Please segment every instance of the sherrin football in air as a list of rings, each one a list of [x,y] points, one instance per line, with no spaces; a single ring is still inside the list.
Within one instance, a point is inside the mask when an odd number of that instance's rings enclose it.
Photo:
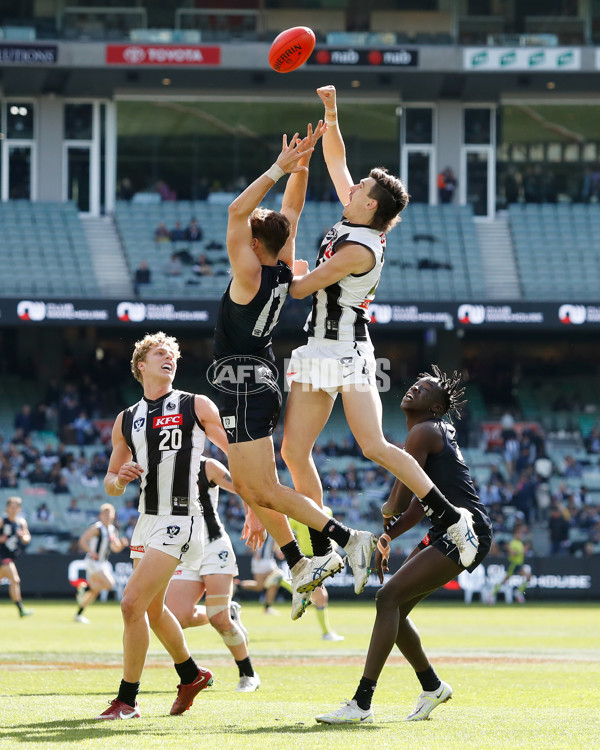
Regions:
[[[314,32],[309,27],[297,26],[281,32],[272,43],[269,54],[269,65],[278,73],[288,73],[302,66],[313,52],[316,40]]]

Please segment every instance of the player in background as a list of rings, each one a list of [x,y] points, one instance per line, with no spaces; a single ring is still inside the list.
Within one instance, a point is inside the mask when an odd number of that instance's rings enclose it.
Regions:
[[[532,574],[531,567],[525,563],[525,558],[528,547],[528,542],[524,541],[527,530],[527,525],[518,523],[514,526],[512,537],[508,545],[508,565],[506,573],[503,579],[494,586],[490,599],[491,604],[495,603],[498,592],[506,582],[510,581],[513,575],[520,575],[523,581],[514,589],[514,597],[517,603],[521,604],[525,603],[525,591]]]
[[[97,719],[130,719],[142,716],[136,699],[150,640],[150,627],[173,659],[180,683],[170,714],[181,714],[191,706],[196,695],[213,682],[212,673],[196,664],[189,651],[180,624],[164,603],[166,590],[177,565],[184,562],[194,569],[200,567],[204,546],[204,527],[197,480],[206,436],[222,450],[227,451],[226,439],[216,407],[208,398],[174,389],[173,385],[180,353],[178,341],[160,331],[136,342],[131,362],[132,375],[143,386],[143,396],[139,402],[119,413],[112,430],[112,451],[104,484],[108,496],[121,496],[130,482],[140,480],[139,517],[130,542],[130,549],[134,570],[125,588],[121,602],[124,625],[123,648],[123,676],[117,696]]]
[[[280,586],[292,594],[293,590],[291,585],[285,578],[283,572],[279,566],[277,560],[285,560],[283,553],[268,533],[265,540],[260,548],[256,549],[252,556],[251,563],[251,571],[253,579],[240,580],[238,584],[240,588],[264,595],[261,598],[265,615],[279,616],[280,612],[273,608]]]
[[[368,306],[373,299],[382,271],[387,233],[397,224],[409,198],[403,182],[378,167],[355,185],[347,166],[344,142],[338,125],[335,87],[327,86],[316,90],[324,103],[327,130],[323,136],[323,150],[328,170],[344,209],[342,219],[326,234],[319,251],[316,268],[309,274],[307,261],[296,261],[295,276],[289,293],[295,298],[313,297],[312,309],[305,326],[309,342],[292,352],[287,373],[290,390],[286,405],[282,455],[291,473],[295,489],[323,507],[322,486],[312,455],[315,442],[329,419],[338,392],[342,393],[343,406],[349,426],[365,457],[386,468],[419,497],[424,508],[443,524],[458,546],[464,566],[471,564],[477,552],[477,540],[469,510],[451,505],[412,456],[387,441],[382,431],[382,405],[376,382],[376,363],[368,329]],[[315,528],[310,534],[316,560],[320,560],[332,553],[329,539]],[[335,541],[343,547],[346,541],[340,536]]]
[[[240,620],[240,604],[232,602],[233,580],[238,571],[235,553],[230,539],[218,515],[219,486],[233,494],[234,490],[229,472],[224,465],[212,458],[202,460],[198,482],[200,502],[203,510],[206,540],[203,558],[199,567],[193,569],[182,563],[176,569],[167,590],[166,605],[176,617],[183,628],[196,627],[210,623],[220,635],[235,660],[240,675],[236,692],[253,692],[260,687],[260,678],[254,671],[248,651],[247,632]],[[205,606],[197,604],[205,594]]]
[[[320,122],[313,134],[311,125],[304,140],[295,134],[288,145],[286,136],[276,163],[242,192],[230,205],[227,232],[227,246],[232,272],[232,279],[221,300],[214,340],[214,361],[210,371],[210,380],[220,391],[219,404],[221,417],[229,442],[228,461],[236,492],[252,507],[285,556],[293,580],[292,619],[299,619],[310,600],[309,594],[326,578],[342,569],[344,561],[333,551],[311,561],[302,555],[288,523],[287,515],[321,531],[345,548],[354,573],[357,593],[361,592],[368,577],[368,565],[377,539],[370,533],[351,530],[328,516],[309,498],[281,484],[277,474],[272,434],[278,420],[282,403],[272,347],[272,336],[292,279],[297,224],[304,205],[308,176],[308,163],[315,144],[326,128]],[[290,173],[283,198],[281,213],[257,207],[278,179]]]
[[[458,576],[466,567],[461,561],[459,549],[443,527],[434,523],[425,537],[408,556],[400,568],[376,594],[377,613],[363,675],[352,700],[344,702],[341,708],[315,718],[318,722],[330,724],[357,724],[373,722],[372,698],[381,672],[392,649],[396,645],[414,670],[422,688],[414,710],[406,717],[407,722],[427,719],[433,710],[452,696],[452,688],[438,677],[424,652],[418,632],[409,616],[413,608],[424,598]],[[401,403],[406,419],[408,430],[405,448],[453,503],[470,511],[480,541],[476,558],[467,569],[471,571],[479,565],[490,549],[492,537],[491,523],[484,506],[480,502],[455,437],[456,432],[450,421],[453,413],[458,417],[463,393],[457,373],[449,378],[434,365],[433,374],[425,373],[407,391]],[[417,524],[425,516],[422,505],[409,488],[397,480],[388,499],[382,508],[386,531],[380,538],[375,559],[380,582],[388,568],[389,542]]]
[[[74,617],[75,621],[82,624],[90,624],[88,618],[83,614],[84,610],[94,602],[102,590],[110,591],[114,588],[115,582],[112,572],[112,567],[108,560],[110,552],[119,553],[129,545],[127,537],[119,537],[114,523],[116,514],[114,506],[108,502],[100,506],[99,520],[86,529],[80,537],[79,545],[86,554],[85,561],[87,584],[80,585],[77,590],[77,599],[78,609]]]
[[[31,541],[31,537],[26,520],[22,515],[22,499],[17,496],[7,498],[5,514],[2,519],[0,530],[0,579],[5,578],[9,581],[9,596],[18,609],[20,618],[33,615],[33,610],[24,609],[23,605],[20,584],[20,577],[14,560],[21,554],[24,549]]]

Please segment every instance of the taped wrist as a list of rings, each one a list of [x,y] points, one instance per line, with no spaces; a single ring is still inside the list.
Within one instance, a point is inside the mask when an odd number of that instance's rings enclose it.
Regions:
[[[265,173],[267,177],[271,179],[276,183],[280,178],[284,176],[285,172],[277,163],[274,163]]]

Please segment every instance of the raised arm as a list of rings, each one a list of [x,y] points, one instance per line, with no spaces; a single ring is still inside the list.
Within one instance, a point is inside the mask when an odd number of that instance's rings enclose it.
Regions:
[[[298,166],[307,167],[306,171],[302,170],[291,174],[287,182],[286,188],[283,196],[281,212],[287,217],[291,225],[289,238],[279,256],[281,260],[292,268],[295,260],[295,243],[299,219],[304,207],[309,174],[308,167],[313,151],[309,150],[298,162]],[[304,140],[306,149],[313,149],[328,127],[321,119],[313,132],[312,124],[308,124],[306,137]]]
[[[336,90],[334,86],[328,85],[317,89],[317,93],[325,105],[325,121],[327,125],[327,131],[323,137],[323,151],[326,164],[331,178],[341,203],[345,206],[349,200],[349,191],[354,183],[347,167],[345,146],[339,126],[337,115]]]
[[[307,152],[304,140],[300,141],[296,132],[288,146],[286,134],[282,139],[282,149],[275,163],[242,192],[230,205],[227,232],[227,246],[234,282],[240,287],[247,290],[257,288],[260,279],[261,265],[252,248],[252,234],[250,222],[250,216],[276,182],[285,174],[301,171],[307,171],[307,167],[299,166],[298,162]]]

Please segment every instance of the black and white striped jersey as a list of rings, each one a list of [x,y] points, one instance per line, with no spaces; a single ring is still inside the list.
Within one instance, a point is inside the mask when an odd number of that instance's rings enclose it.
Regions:
[[[373,268],[364,274],[350,274],[336,283],[318,291],[313,294],[312,309],[307,319],[304,329],[310,337],[342,341],[369,341],[368,325],[369,319],[368,308],[375,296],[375,292],[380,279],[384,258],[386,243],[386,235],[367,226],[353,224],[344,219],[334,225],[326,235],[320,247],[316,263],[317,267],[331,258],[342,245],[348,243],[362,245],[373,253],[375,260]]]
[[[218,513],[219,491],[218,485],[208,480],[206,473],[206,460],[202,459],[198,480],[200,502],[203,510],[206,529],[206,536],[210,542],[214,541],[222,536],[224,532],[224,528]]]
[[[250,303],[243,305],[235,303],[230,296],[230,284],[222,297],[215,329],[214,342],[214,355],[217,360],[224,357],[239,355],[254,355],[273,361],[274,357],[271,350],[272,332],[277,323],[293,277],[293,271],[284,263],[279,260],[275,266],[262,265],[261,282],[258,292]]]
[[[133,455],[133,460],[142,466],[144,470],[140,482],[139,514],[188,516],[201,515],[202,511],[199,501],[198,478],[205,441],[205,433],[196,415],[194,407],[195,394],[174,390],[153,402],[144,398],[124,411],[122,429],[124,437]]]
[[[89,551],[98,555],[97,562],[107,562],[111,550],[111,539],[117,539],[117,534],[115,526],[111,523],[108,527],[101,521],[97,521],[94,525],[98,533],[92,537],[88,543]],[[92,559],[88,553],[86,559]]]

